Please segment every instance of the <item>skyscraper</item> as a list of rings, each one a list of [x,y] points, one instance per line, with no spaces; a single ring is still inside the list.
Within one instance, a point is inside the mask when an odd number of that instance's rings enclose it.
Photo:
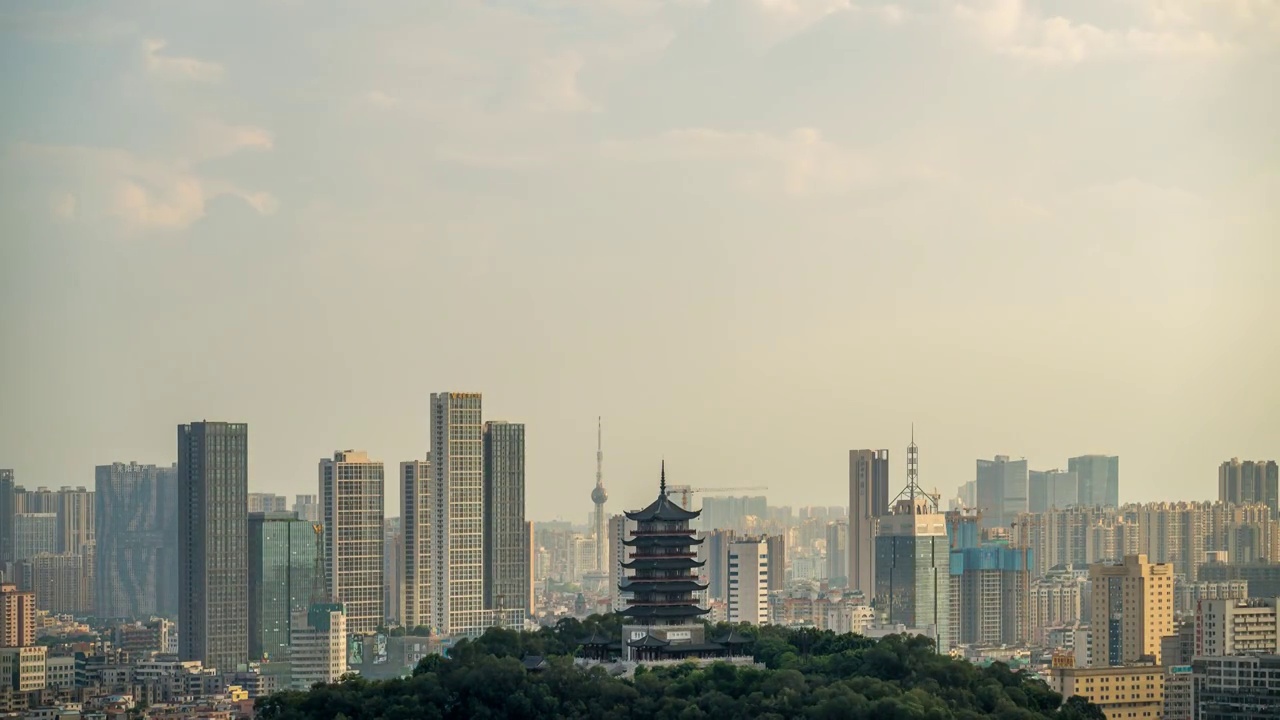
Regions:
[[[299,519],[294,512],[253,512],[248,515],[249,658],[253,661],[287,661],[293,613],[306,611],[312,602],[321,600],[322,583],[317,585],[316,562],[321,549],[322,537],[315,524]]]
[[[410,630],[421,625],[432,625],[432,588],[431,555],[433,505],[431,492],[434,482],[429,454],[427,460],[400,462],[401,507],[403,540],[403,615],[400,619],[403,625]]]
[[[347,631],[354,634],[372,633],[384,622],[384,468],[381,462],[370,460],[365,451],[348,450],[335,452],[332,458],[319,461],[319,493],[323,516],[324,550],[326,581],[330,596],[344,606]]]
[[[1079,503],[1078,479],[1074,472],[1065,472],[1056,469],[1045,471],[1029,471],[1028,482],[1028,512],[1041,513],[1053,509],[1065,508]]]
[[[1068,471],[1077,474],[1079,484],[1078,495],[1079,503],[1083,505],[1111,507],[1118,507],[1119,481],[1118,456],[1094,455],[1085,455],[1068,459]]]
[[[443,392],[431,394],[431,449],[433,480],[432,555],[433,623],[443,635],[479,634],[486,627],[484,601],[483,431],[480,393]]]
[[[613,611],[618,612],[624,609],[632,593],[623,591],[620,586],[626,576],[622,566],[627,560],[627,549],[623,542],[635,531],[635,522],[620,513],[611,517],[609,521],[610,551],[609,571],[611,606]]]
[[[728,623],[768,624],[769,619],[768,590],[770,566],[767,542],[762,538],[744,538],[730,543],[728,547],[728,566],[729,572],[727,605]]]
[[[0,469],[0,567],[15,560],[13,553],[13,517],[16,511],[15,506],[15,484],[14,471],[10,469]]]
[[[1173,634],[1173,565],[1165,563],[1151,564],[1145,554],[1125,556],[1123,562],[1096,563],[1089,567],[1092,590],[1090,627],[1093,647],[1093,663],[1098,666],[1115,666],[1134,663],[1144,656],[1151,656],[1158,665],[1161,660],[1161,638]]]
[[[525,428],[523,424],[502,422],[489,422],[484,424],[483,445],[484,487],[483,492],[484,546],[484,605],[486,609],[511,611],[501,619],[504,624],[518,619],[522,624],[528,614],[527,600],[531,569],[528,562],[528,535],[525,523]]]
[[[95,473],[95,601],[99,617],[144,619],[154,615],[174,615],[178,613],[178,480],[176,467],[116,463],[97,467]]]
[[[1219,471],[1218,499],[1222,502],[1238,504],[1266,504],[1275,514],[1278,509],[1278,491],[1280,491],[1280,469],[1275,461],[1240,461],[1237,457],[1221,464]]]
[[[875,570],[876,574],[875,597],[890,624],[898,624],[930,634],[940,652],[947,652],[953,641],[950,625],[950,549],[945,516],[939,512],[935,500],[920,490],[918,472],[918,448],[913,439],[908,449],[907,468],[907,485],[893,505],[893,513],[881,518],[876,543]]]
[[[848,553],[848,580],[850,589],[862,591],[869,602],[874,596],[875,582],[875,545],[879,518],[889,514],[889,453],[887,449],[875,450],[850,450],[849,464]]]
[[[1026,459],[1012,460],[1007,456],[999,455],[992,460],[977,459],[976,491],[978,508],[983,512],[984,525],[989,528],[1007,528],[1016,518],[1018,514],[1027,512],[1028,502],[1028,472]]]
[[[205,666],[229,671],[248,660],[247,433],[247,424],[203,421],[178,426],[179,558],[179,655],[182,660],[200,660]]]

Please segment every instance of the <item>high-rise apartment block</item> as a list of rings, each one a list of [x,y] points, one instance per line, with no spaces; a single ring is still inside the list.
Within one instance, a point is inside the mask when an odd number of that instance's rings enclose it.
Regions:
[[[770,593],[779,593],[785,591],[787,566],[786,535],[779,534],[765,537],[770,565],[770,571],[768,575],[768,588]]]
[[[248,621],[247,556],[248,432],[246,424],[202,421],[178,426],[179,655],[182,660],[200,660],[204,666],[230,671],[248,659]]]
[[[1007,456],[999,455],[992,460],[977,459],[976,492],[977,507],[982,511],[985,526],[989,528],[1008,528],[1020,514],[1028,511],[1028,476],[1027,461],[1023,459],[1014,460]]]
[[[57,553],[68,553],[85,554],[87,546],[94,542],[95,534],[95,503],[94,492],[81,487],[63,487],[58,490],[54,498],[57,521]]]
[[[16,584],[5,583],[0,585],[0,647],[25,647],[33,645],[35,641],[35,622],[36,600],[33,592],[19,590]]]
[[[443,392],[431,394],[431,451],[433,479],[432,496],[432,580],[433,625],[444,635],[473,635],[482,632],[487,625],[484,598],[484,490],[482,400],[480,393]]]
[[[286,503],[287,499],[283,496],[270,493],[248,493],[248,513],[282,513],[287,511]]]
[[[1009,645],[1026,642],[1030,634],[1029,622],[1030,576],[1030,550],[993,545],[952,550],[950,566],[953,593],[959,586],[959,624],[952,623],[951,630],[962,644]]]
[[[767,542],[762,538],[748,538],[734,541],[728,545],[728,588],[727,605],[728,623],[768,624],[769,619],[768,590],[770,566]]]
[[[97,467],[95,473],[95,601],[98,617],[143,619],[156,615],[176,615],[178,611],[179,562],[178,537],[178,486],[177,467],[116,463]]]
[[[358,634],[373,633],[384,621],[384,469],[382,463],[370,459],[365,451],[347,450],[335,452],[332,458],[319,461],[319,496],[322,509],[326,582],[330,597],[344,605],[347,631]]]
[[[1081,505],[1112,507],[1119,507],[1119,456],[1095,455],[1085,455],[1068,459],[1068,472],[1076,473],[1078,480],[1078,500]]]
[[[889,451],[885,449],[878,450],[862,449],[850,451],[849,460],[848,555],[848,584],[850,588],[863,592],[868,601],[875,595],[875,544],[879,519],[889,513]]]
[[[250,512],[248,518],[249,658],[257,663],[287,660],[291,633],[291,619],[294,613],[307,610],[311,602],[323,599],[317,596],[323,588],[323,581],[316,578],[317,559],[322,551],[322,534],[313,523],[299,519],[293,512]]]
[[[619,612],[625,608],[631,596],[631,592],[623,591],[620,587],[624,576],[623,563],[627,562],[627,548],[623,542],[634,533],[636,527],[635,522],[620,514],[612,516],[609,521],[610,554],[609,575],[611,602],[613,612]]]
[[[1238,504],[1265,504],[1274,514],[1280,509],[1278,505],[1280,486],[1280,468],[1275,461],[1241,461],[1236,457],[1222,464],[1219,469],[1218,490],[1218,499],[1222,502]]]
[[[53,512],[19,512],[14,515],[14,554],[17,561],[27,560],[43,553],[57,553],[58,541],[57,525],[58,515]]]
[[[434,515],[432,488],[434,484],[429,455],[427,460],[400,462],[400,477],[403,548],[403,615],[400,619],[403,625],[410,630],[422,625],[430,625],[432,621],[432,599],[431,544],[433,536],[431,521]]]
[[[86,564],[93,562],[81,554],[68,552],[64,553],[38,555],[24,563],[29,574],[29,587],[35,594],[37,608],[55,614],[86,615],[94,612],[91,604],[92,594],[89,581],[92,575],[86,571]]]
[[[1160,663],[1162,638],[1173,633],[1173,566],[1166,563],[1149,563],[1146,555],[1127,555],[1122,562],[1093,564],[1090,568],[1090,580],[1092,584],[1091,619],[1094,665],[1116,666],[1134,663],[1145,657]]]
[[[522,624],[529,614],[527,603],[531,578],[531,572],[525,516],[525,428],[523,424],[503,422],[486,422],[483,429],[483,577],[484,608],[502,612],[504,624],[517,619]],[[607,542],[607,536],[602,535],[595,539],[597,559],[602,557],[598,544]]]
[[[308,494],[299,494],[295,496],[295,500],[292,510],[297,514],[300,519],[315,523],[321,522],[322,515],[319,504],[318,495]]]
[[[849,556],[849,543],[850,527],[845,519],[828,522],[826,529],[826,575],[830,584],[834,586],[846,587],[848,583],[845,574],[850,567]]]

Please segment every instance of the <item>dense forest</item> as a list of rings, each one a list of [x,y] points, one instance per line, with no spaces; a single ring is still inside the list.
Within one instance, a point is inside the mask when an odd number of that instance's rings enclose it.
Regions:
[[[306,692],[284,692],[258,700],[259,717],[265,720],[563,718],[762,718],[840,718],[888,720],[996,719],[1001,720],[1105,720],[1099,707],[1074,697],[1065,703],[1042,682],[999,663],[983,668],[938,654],[926,638],[893,636],[880,640],[817,631],[745,626],[738,629],[754,637],[753,656],[765,669],[719,663],[701,667],[690,664],[637,670],[633,680],[612,677],[600,666],[584,669],[574,665],[572,656],[580,640],[597,631],[618,637],[620,630],[616,616],[594,616],[583,623],[572,619],[534,633],[492,629],[475,641],[461,641],[447,657],[426,657],[410,678],[379,682],[353,677]],[[544,656],[547,663],[538,671],[527,670],[522,658]]]

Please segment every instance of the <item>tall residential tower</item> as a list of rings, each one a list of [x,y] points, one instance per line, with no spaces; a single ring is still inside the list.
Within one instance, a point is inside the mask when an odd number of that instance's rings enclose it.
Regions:
[[[875,576],[875,541],[879,519],[889,513],[889,451],[885,449],[876,450],[863,449],[849,451],[848,563],[848,584],[851,589],[862,591],[869,602],[874,596]]]
[[[247,424],[203,421],[178,426],[179,657],[183,660],[198,660],[208,667],[230,672],[248,660],[247,519]]]
[[[345,607],[346,630],[352,633],[373,633],[384,621],[384,470],[382,462],[370,460],[365,451],[346,450],[335,452],[332,459],[322,459],[319,464],[319,492],[323,518],[325,573],[330,596]]]
[[[484,491],[482,397],[480,393],[443,392],[431,394],[432,518],[432,619],[437,631],[446,636],[479,634],[486,627],[484,599]]]
[[[529,535],[525,519],[525,426],[519,423],[486,422],[483,431],[484,488],[483,492],[484,540],[484,606],[487,610],[500,611],[497,621],[505,625],[516,622],[523,623],[531,609],[528,605],[531,571],[529,560]]]

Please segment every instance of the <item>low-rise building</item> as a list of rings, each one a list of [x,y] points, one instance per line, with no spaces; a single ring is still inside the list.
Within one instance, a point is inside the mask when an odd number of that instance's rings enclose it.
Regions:
[[[1067,656],[1063,662],[1055,661],[1048,678],[1050,687],[1065,698],[1078,695],[1099,706],[1109,720],[1160,720],[1164,706],[1165,667],[1151,665],[1140,665],[1101,667],[1076,667]]]
[[[47,647],[42,646],[0,648],[0,687],[6,687],[15,692],[24,693],[45,688]]]

